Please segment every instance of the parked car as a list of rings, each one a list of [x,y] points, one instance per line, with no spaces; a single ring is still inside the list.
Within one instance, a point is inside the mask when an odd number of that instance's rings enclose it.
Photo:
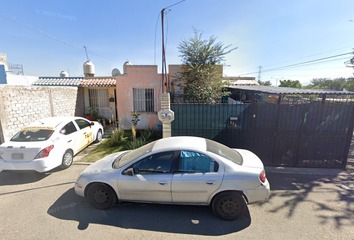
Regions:
[[[87,167],[78,178],[75,184],[75,192],[80,196],[85,197],[92,206],[98,209],[107,209],[111,207],[117,202],[136,202],[197,205],[211,205],[215,214],[224,220],[231,220],[241,217],[247,204],[267,201],[270,194],[270,186],[265,174],[263,163],[255,154],[247,150],[231,149],[214,141],[197,137],[171,137],[158,140],[131,151],[125,151],[111,154]]]
[[[4,170],[34,170],[38,172],[46,172],[59,166],[64,169],[70,167],[73,161],[73,156],[79,152],[94,141],[98,142],[102,140],[103,132],[103,128],[101,124],[97,122],[92,122],[86,119],[79,117],[52,117],[39,120],[27,126],[17,133],[9,140],[0,145],[0,172]]]

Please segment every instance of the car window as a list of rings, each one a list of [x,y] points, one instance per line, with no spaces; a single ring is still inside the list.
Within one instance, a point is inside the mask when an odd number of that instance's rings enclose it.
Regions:
[[[125,155],[120,155],[116,158],[114,164],[113,162],[113,167],[116,168],[120,168],[141,157],[146,154],[150,153],[151,152],[154,145],[155,145],[156,141],[154,141],[139,148],[129,152],[125,153],[122,153]]]
[[[239,165],[242,165],[243,161],[243,159],[241,155],[237,151],[217,142],[207,139],[206,138],[207,147],[207,151],[211,152],[230,160]]]
[[[68,124],[63,127],[60,131],[61,134],[68,135],[77,131],[77,130],[74,124],[72,123],[74,122],[69,122]]]
[[[82,119],[79,119],[75,120],[75,121],[81,130],[82,129],[83,129],[89,126],[91,126],[91,123]]]
[[[217,172],[219,167],[218,163],[214,160],[207,156],[203,154],[191,151],[181,151],[179,159],[179,163],[177,171],[180,172],[204,172],[202,173],[209,172]]]
[[[170,172],[172,163],[173,161],[174,152],[170,152],[165,152],[151,155],[134,164],[133,167],[135,172],[140,173],[166,173]]]
[[[27,128],[22,130],[12,137],[10,141],[19,142],[27,142],[40,141],[44,141],[50,138],[54,131],[54,129],[45,129],[31,128]]]

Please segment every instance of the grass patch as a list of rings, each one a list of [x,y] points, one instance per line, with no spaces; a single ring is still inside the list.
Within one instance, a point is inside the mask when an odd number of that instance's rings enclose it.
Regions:
[[[77,162],[94,162],[108,155],[116,152],[128,150],[133,149],[140,147],[141,144],[144,145],[147,143],[161,138],[161,134],[158,132],[150,129],[140,131],[141,137],[134,140],[133,139],[131,130],[124,131],[124,134],[120,133],[116,130],[110,137],[105,139],[95,148],[87,155]]]

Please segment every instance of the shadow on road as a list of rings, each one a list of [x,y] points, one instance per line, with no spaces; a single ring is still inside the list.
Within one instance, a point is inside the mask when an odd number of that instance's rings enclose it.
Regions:
[[[146,204],[126,203],[118,204],[111,209],[107,210],[97,210],[88,205],[87,200],[76,195],[72,187],[60,197],[54,204],[49,207],[47,213],[54,217],[65,220],[74,220],[78,222],[78,229],[84,230],[88,227],[90,223],[114,226],[127,229],[134,229],[173,233],[218,236],[232,233],[240,231],[250,226],[251,220],[248,207],[243,217],[234,221],[225,221],[214,216],[210,207],[202,206],[188,206],[168,205]]]
[[[33,171],[4,171],[0,173],[0,186],[11,185],[17,185],[29,183],[37,182],[41,180],[50,175],[50,173],[40,173]]]
[[[312,205],[313,212],[311,213],[317,217],[323,225],[324,224],[332,222],[338,230],[339,228],[346,226],[354,226],[354,220],[352,216],[354,207],[354,175],[346,174],[332,175],[328,176],[322,175],[275,173],[269,173],[267,177],[271,185],[271,195],[269,200],[261,205],[267,205],[271,206],[269,213],[276,213],[285,209],[287,213],[287,218],[293,218],[297,211],[302,212],[301,203],[308,203]],[[316,198],[309,196],[314,193],[321,193],[321,198]],[[276,203],[275,199],[283,199],[277,203]],[[338,206],[342,206],[339,211]]]

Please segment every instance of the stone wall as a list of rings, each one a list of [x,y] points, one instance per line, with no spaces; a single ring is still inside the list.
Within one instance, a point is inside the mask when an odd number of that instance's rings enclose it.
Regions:
[[[83,114],[82,109],[83,102],[81,89],[74,87],[64,87],[24,86],[0,85],[0,144],[11,137],[23,127],[39,119],[48,117],[71,116],[78,116]]]

